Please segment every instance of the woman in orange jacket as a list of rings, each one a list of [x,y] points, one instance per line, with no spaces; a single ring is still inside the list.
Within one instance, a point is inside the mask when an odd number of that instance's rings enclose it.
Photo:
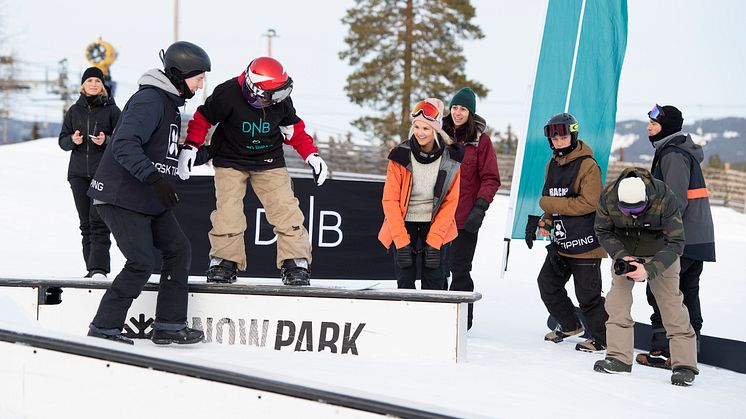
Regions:
[[[445,252],[441,250],[457,236],[455,217],[459,194],[460,176],[459,166],[463,156],[463,146],[454,144],[442,128],[443,102],[434,98],[429,98],[417,103],[410,116],[412,123],[408,140],[394,148],[390,154],[382,201],[385,218],[378,237],[381,243],[392,250],[398,287],[414,289],[417,272],[416,263],[420,262],[421,289],[447,290]]]

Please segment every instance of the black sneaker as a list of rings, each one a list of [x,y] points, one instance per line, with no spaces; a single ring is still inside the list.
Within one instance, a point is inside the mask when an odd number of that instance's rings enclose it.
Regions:
[[[627,374],[631,373],[632,365],[628,365],[619,360],[615,358],[610,357],[606,357],[605,359],[597,361],[594,365],[594,371],[612,374],[627,373]]]
[[[698,372],[691,368],[687,367],[679,367],[674,369],[671,377],[671,384],[678,386],[691,386]]]
[[[284,261],[281,270],[282,281],[284,285],[295,286],[310,286],[310,272],[307,266],[307,261],[304,259],[289,259]]]
[[[92,337],[100,338],[116,342],[130,345],[134,345],[134,341],[128,338],[124,337],[121,333],[116,335],[111,335],[93,331],[89,329],[87,336]]]
[[[222,283],[232,283],[236,282],[237,274],[237,263],[228,260],[217,258],[212,258],[209,268],[206,272],[207,282]]]
[[[151,339],[155,344],[162,345],[166,345],[171,343],[182,344],[193,344],[201,342],[204,337],[203,331],[186,327],[178,331],[162,330],[153,330]]]
[[[93,269],[88,272],[84,277],[84,278],[97,279],[106,279],[107,275],[105,271],[98,269]]]
[[[671,365],[670,352],[663,350],[652,350],[648,353],[641,353],[636,356],[635,361],[639,364],[647,366],[666,369],[671,370],[672,366]]]

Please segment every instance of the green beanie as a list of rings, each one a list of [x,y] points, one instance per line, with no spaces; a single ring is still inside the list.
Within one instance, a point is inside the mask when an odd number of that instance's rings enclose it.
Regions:
[[[449,104],[449,109],[455,105],[459,105],[464,107],[468,109],[472,116],[476,114],[476,96],[473,90],[467,87],[464,87],[456,92]]]

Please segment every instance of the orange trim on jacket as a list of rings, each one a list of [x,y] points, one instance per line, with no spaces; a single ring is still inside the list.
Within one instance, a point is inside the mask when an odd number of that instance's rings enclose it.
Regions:
[[[410,237],[405,227],[404,218],[407,212],[412,186],[412,173],[399,163],[390,160],[388,164],[386,181],[384,187],[382,202],[385,218],[378,235],[379,241],[388,249],[392,242],[398,250],[410,243]],[[428,235],[425,242],[436,249],[456,238],[458,233],[455,218],[455,214],[458,202],[460,183],[460,167],[456,173],[441,204],[434,215]]]
[[[707,188],[698,188],[696,189],[689,189],[687,192],[687,198],[690,199],[696,199],[705,198],[709,196]]]

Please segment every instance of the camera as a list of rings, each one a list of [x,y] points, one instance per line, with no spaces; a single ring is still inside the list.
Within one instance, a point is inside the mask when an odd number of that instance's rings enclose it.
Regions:
[[[616,259],[613,266],[614,272],[617,275],[624,275],[631,272],[635,271],[637,268],[633,265],[628,260],[620,259]],[[642,258],[636,258],[632,261],[643,265],[646,261]]]

